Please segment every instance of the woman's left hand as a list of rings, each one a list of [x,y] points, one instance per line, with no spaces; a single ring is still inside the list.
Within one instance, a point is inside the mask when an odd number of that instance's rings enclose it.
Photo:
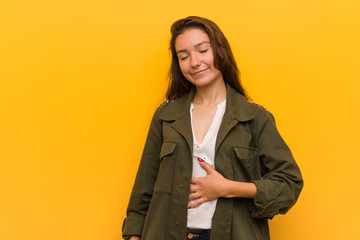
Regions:
[[[195,178],[197,177],[192,177],[190,190],[190,194],[189,201],[196,200],[188,208],[193,208],[197,207],[203,203],[217,198],[223,197],[225,192],[226,186],[229,180],[225,178],[210,165],[202,160],[199,160],[201,167],[205,169],[207,173],[206,177]]]
[[[248,198],[254,198],[255,194],[257,191],[257,187],[254,183],[250,182],[243,182],[233,181],[225,178],[217,171],[210,165],[199,158],[200,166],[205,169],[207,173],[207,176],[198,178],[192,176],[190,191],[189,201],[196,200],[188,206],[190,208],[194,208],[199,206],[203,203],[214,199],[222,197],[229,198],[237,197]]]

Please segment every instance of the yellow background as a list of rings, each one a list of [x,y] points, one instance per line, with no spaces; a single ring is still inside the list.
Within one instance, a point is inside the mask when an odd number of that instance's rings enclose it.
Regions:
[[[360,63],[360,1],[356,0],[226,0],[220,1],[166,0],[140,1],[108,0],[97,1],[81,0],[0,0],[0,240],[120,240],[122,222],[152,114],[163,99],[167,85],[166,75],[169,65],[169,29],[172,21],[190,15],[199,15],[214,20],[226,35],[232,47],[242,74],[242,80],[254,101],[267,107],[276,117],[278,128],[291,148],[303,173],[305,186],[298,202],[287,215],[275,217],[271,222],[271,239],[282,240],[325,239],[359,239],[359,182]]]

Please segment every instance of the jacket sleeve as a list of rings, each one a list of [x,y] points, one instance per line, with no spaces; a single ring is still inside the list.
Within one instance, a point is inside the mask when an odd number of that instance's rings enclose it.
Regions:
[[[256,133],[255,133],[262,176],[261,180],[254,180],[253,183],[255,183],[257,187],[257,191],[254,197],[254,200],[250,207],[251,212],[254,218],[272,218],[279,213],[284,214],[295,204],[303,186],[303,182],[300,170],[294,159],[290,150],[280,135],[276,127],[273,115],[266,110],[258,108],[254,124],[255,124]]]
[[[162,132],[162,123],[159,117],[160,108],[158,108],[155,113],[152,120],[146,141],[142,156],[137,174],[130,198],[127,210],[127,216],[124,220],[122,229],[123,233],[123,238],[127,239],[131,236],[141,236],[142,230],[144,225],[145,219],[152,196],[155,182],[158,174],[160,158],[159,157],[163,139]]]

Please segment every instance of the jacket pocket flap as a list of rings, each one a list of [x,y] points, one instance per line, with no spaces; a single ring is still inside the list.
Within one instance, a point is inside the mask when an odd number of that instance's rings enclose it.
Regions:
[[[173,142],[164,142],[161,149],[160,155],[160,159],[161,159],[167,155],[168,155],[174,152],[175,149],[177,145],[177,143]]]
[[[257,149],[255,148],[246,147],[238,146],[233,146],[234,152],[235,150],[236,156],[240,159],[247,159],[257,154]]]

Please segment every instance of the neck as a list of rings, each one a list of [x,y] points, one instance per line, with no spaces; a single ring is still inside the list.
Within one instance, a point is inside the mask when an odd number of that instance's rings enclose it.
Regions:
[[[224,80],[220,80],[222,81],[217,81],[210,85],[200,87],[196,87],[196,92],[193,101],[194,104],[215,105],[219,104],[220,103],[226,99],[226,86]]]

